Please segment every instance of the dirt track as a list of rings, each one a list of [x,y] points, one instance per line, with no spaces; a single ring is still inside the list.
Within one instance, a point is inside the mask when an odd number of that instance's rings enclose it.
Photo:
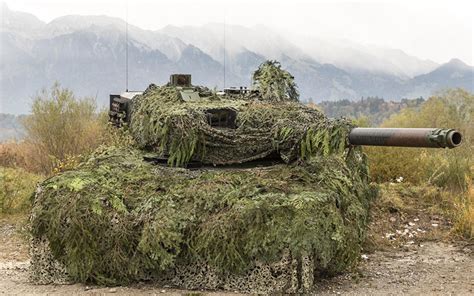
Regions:
[[[474,259],[473,246],[464,244],[449,244],[441,242],[428,242],[421,246],[415,246],[408,250],[401,250],[393,252],[376,252],[368,257],[360,266],[358,272],[338,277],[322,283],[320,288],[327,294],[362,295],[395,295],[399,294],[428,295],[474,295]]]

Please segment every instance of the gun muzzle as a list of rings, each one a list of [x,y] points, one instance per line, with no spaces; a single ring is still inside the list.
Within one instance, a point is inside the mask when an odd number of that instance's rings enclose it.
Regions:
[[[353,128],[349,135],[349,142],[351,145],[378,146],[414,147],[441,148],[454,148],[460,145],[462,141],[462,137],[461,133],[453,129],[421,128]]]

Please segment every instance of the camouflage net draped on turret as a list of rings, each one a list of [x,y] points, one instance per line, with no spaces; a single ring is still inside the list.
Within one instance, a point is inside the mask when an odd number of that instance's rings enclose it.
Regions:
[[[347,146],[347,136],[351,127],[350,122],[343,120],[328,120],[320,111],[305,106],[292,100],[278,101],[254,99],[250,96],[213,96],[208,94],[206,90],[201,90],[201,99],[193,101],[182,101],[178,88],[151,85],[143,94],[134,99],[131,127],[132,134],[141,148],[150,148],[162,156],[169,157],[168,164],[180,166],[192,160],[216,165],[240,163],[262,158],[276,153],[286,162],[315,155],[328,155],[332,153],[342,153]],[[211,127],[206,116],[207,111],[222,109],[236,111],[235,128],[219,129]]]
[[[82,282],[89,281],[111,284],[123,284],[135,280],[152,279],[186,288],[226,288],[250,292],[293,291],[285,286],[292,281],[294,291],[302,288],[303,276],[296,271],[306,264],[306,270],[316,273],[332,274],[343,270],[357,261],[367,221],[368,204],[373,192],[367,184],[367,170],[359,151],[351,150],[344,160],[340,155],[314,157],[303,165],[280,165],[249,169],[233,169],[191,170],[158,166],[143,161],[143,153],[137,149],[100,148],[90,159],[75,170],[62,173],[42,182],[35,198],[31,221],[33,237],[39,241],[47,241],[54,260],[66,270],[70,279]],[[39,279],[52,268],[49,264],[45,269],[43,253],[33,251],[33,276]],[[314,280],[318,274],[312,274],[307,280]],[[201,277],[197,278],[196,270],[201,270]]]

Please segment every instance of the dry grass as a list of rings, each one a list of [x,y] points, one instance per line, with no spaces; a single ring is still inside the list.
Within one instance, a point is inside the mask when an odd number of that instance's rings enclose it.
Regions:
[[[31,197],[38,182],[42,180],[43,176],[30,173],[22,169],[19,169],[0,167],[0,214],[8,214],[25,212],[31,208]]]
[[[371,215],[371,221],[369,225],[368,238],[364,247],[365,251],[372,251],[377,249],[388,250],[395,248],[404,247],[409,243],[421,244],[425,241],[434,240],[447,240],[458,239],[473,240],[474,221],[473,190],[471,186],[469,192],[455,192],[432,185],[415,185],[407,183],[385,183],[380,185],[380,193],[378,199],[372,204]]]
[[[20,168],[26,171],[34,173],[48,173],[45,168],[51,166],[51,160],[48,155],[43,152],[39,146],[35,144],[28,140],[20,142],[11,142],[3,144],[0,144],[0,166],[14,168]]]
[[[443,92],[431,98],[418,109],[408,108],[393,116],[382,124],[383,127],[443,127],[455,128],[461,131],[463,135],[463,144],[457,149],[422,149],[387,147],[367,147],[364,151],[368,154],[371,177],[374,182],[381,183],[392,182],[396,179],[402,177],[404,181],[413,184],[412,188],[417,189],[416,205],[404,199],[402,192],[389,192],[385,191],[377,205],[382,206],[388,202],[392,206],[401,210],[410,212],[410,208],[423,209],[450,219],[453,224],[449,235],[472,240],[474,236],[474,195],[473,191],[474,171],[474,123],[472,119],[474,115],[474,95],[460,89],[456,89]],[[379,214],[384,215],[383,211]]]
[[[453,233],[458,235],[469,240],[474,240],[474,187],[471,182],[467,191],[467,192],[460,194],[455,200],[454,205],[454,209],[452,213],[456,221],[453,228]]]

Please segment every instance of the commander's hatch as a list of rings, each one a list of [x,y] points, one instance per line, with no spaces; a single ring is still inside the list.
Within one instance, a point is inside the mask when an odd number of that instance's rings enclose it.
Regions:
[[[193,90],[194,89],[183,89],[181,90],[180,91],[180,95],[182,99],[182,100],[186,101],[195,100],[199,100],[200,98],[199,94],[198,92]]]
[[[169,86],[173,86],[177,88],[179,91],[181,99],[185,101],[195,100],[199,100],[200,98],[199,93],[195,91],[192,85],[191,80],[191,75],[189,74],[173,74],[171,75],[170,76],[170,80],[168,84]]]

